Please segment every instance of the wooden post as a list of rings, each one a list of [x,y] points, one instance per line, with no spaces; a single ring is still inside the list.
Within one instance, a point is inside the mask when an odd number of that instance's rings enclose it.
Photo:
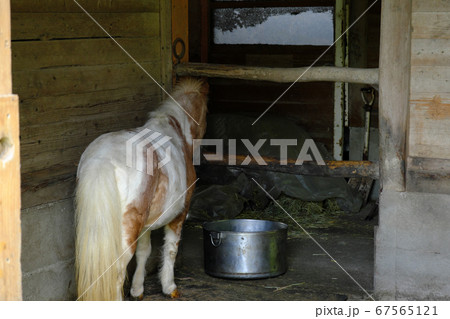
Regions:
[[[188,0],[172,0],[172,46],[177,38],[184,42],[185,50],[184,55],[180,61],[181,62],[187,62],[189,59],[189,47],[188,18],[189,6]],[[176,47],[176,52],[180,55],[182,47],[180,42]],[[173,62],[178,63],[177,59],[173,56]]]
[[[10,4],[8,0],[0,0],[0,7],[0,300],[22,300],[20,256],[21,246],[20,211],[20,170],[19,137],[18,102],[18,97],[12,94],[10,23]]]
[[[210,160],[203,158],[202,164],[232,167],[238,169],[249,169],[279,172],[298,175],[332,177],[367,177],[371,179],[379,179],[379,168],[377,162],[363,161],[325,161],[325,165],[319,165],[314,162],[305,162],[300,165],[295,164],[296,160],[288,159],[286,165],[282,165],[279,159],[263,156],[261,157],[267,165],[261,165],[252,158],[248,164],[244,165],[240,164],[247,158],[247,155],[234,155],[232,161],[228,155],[224,155],[222,160]],[[204,152],[203,155],[215,155],[213,154]]]
[[[382,2],[381,19],[380,70],[379,102],[380,106],[379,114],[380,146],[380,159],[381,181],[383,191],[389,190],[394,191],[405,191],[405,158],[407,119],[409,101],[410,81],[411,35],[411,17],[412,13],[411,0],[385,0]]]
[[[163,86],[166,91],[171,92],[172,90],[173,75],[172,46],[172,5],[169,1],[165,0],[160,0],[160,27],[161,49],[161,81]],[[162,92],[162,99],[167,98]]]

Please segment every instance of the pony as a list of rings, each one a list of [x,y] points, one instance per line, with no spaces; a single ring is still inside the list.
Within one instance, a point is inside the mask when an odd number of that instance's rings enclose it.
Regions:
[[[93,141],[82,154],[78,168],[75,201],[76,238],[75,243],[76,256],[75,261],[78,300],[122,300],[126,268],[133,255],[136,254],[136,268],[132,281],[130,293],[133,298],[142,299],[144,290],[145,264],[151,252],[150,232],[164,226],[164,243],[162,251],[162,263],[159,273],[163,293],[173,298],[180,297],[174,279],[174,265],[181,236],[182,227],[187,215],[196,180],[196,175],[192,157],[194,140],[203,138],[206,128],[208,84],[204,81],[187,78],[180,81],[172,93],[173,99],[167,99],[156,109],[150,113],[147,122],[140,128],[104,134]],[[139,143],[130,148],[130,142],[140,137]],[[142,139],[144,132],[149,132],[151,138]],[[136,158],[136,165],[129,158]],[[170,149],[169,160],[167,153]]]

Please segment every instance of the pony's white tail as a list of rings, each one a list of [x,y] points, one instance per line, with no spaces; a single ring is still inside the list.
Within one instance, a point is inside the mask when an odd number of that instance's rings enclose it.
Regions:
[[[79,176],[76,193],[76,277],[78,289],[78,300],[117,300],[121,298],[118,294],[118,283],[120,275],[120,260],[118,260],[122,253],[121,224],[122,220],[119,195],[113,165],[105,163],[97,165],[90,163],[94,165],[88,165]]]

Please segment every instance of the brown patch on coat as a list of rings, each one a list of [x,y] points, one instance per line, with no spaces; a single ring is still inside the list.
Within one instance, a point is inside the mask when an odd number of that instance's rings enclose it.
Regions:
[[[157,186],[150,204],[149,210],[149,214],[145,224],[147,226],[149,226],[156,222],[158,218],[162,215],[169,182],[168,176],[159,170],[159,177]]]
[[[176,130],[183,142],[183,152],[185,161],[186,169],[186,183],[187,187],[191,186],[195,182],[196,178],[196,174],[194,166],[192,160],[192,147],[187,143],[186,139],[182,134],[181,128],[179,123],[175,118],[171,117],[169,124]],[[185,199],[184,207],[181,213],[172,220],[168,225],[179,237],[188,212],[192,195],[196,186],[194,185],[186,192]]]
[[[152,152],[153,160],[152,164],[153,166],[153,175],[146,174],[139,188],[143,191],[127,206],[127,210],[123,216],[122,222],[128,246],[131,246],[134,254],[136,246],[136,241],[145,224],[149,217],[149,208],[151,204],[151,199],[153,199],[158,190],[158,186],[162,175],[161,171],[157,169],[158,159],[156,152]],[[147,158],[147,148],[144,148],[144,159],[146,159],[146,163],[148,163]]]

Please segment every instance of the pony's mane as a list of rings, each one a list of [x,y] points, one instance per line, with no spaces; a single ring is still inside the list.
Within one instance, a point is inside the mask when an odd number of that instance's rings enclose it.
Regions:
[[[201,93],[202,85],[203,87],[204,82],[200,80],[192,78],[184,78],[176,85],[173,92],[171,93],[174,95],[183,94],[192,92]]]

